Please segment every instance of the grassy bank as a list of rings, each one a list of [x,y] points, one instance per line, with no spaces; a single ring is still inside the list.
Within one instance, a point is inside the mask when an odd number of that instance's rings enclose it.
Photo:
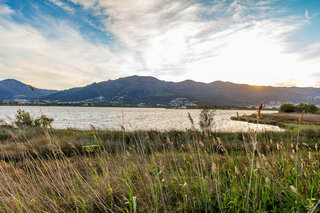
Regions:
[[[231,117],[232,120],[243,121],[251,123],[257,123],[278,126],[285,129],[293,132],[295,135],[297,131],[300,127],[300,131],[313,135],[316,137],[320,137],[320,115],[312,114],[304,114],[302,121],[299,124],[299,118],[300,114],[298,113],[276,113],[272,114],[263,114],[259,120],[255,114],[249,115],[237,116]]]
[[[270,211],[295,212],[320,211],[314,208],[320,197],[320,185],[318,137],[301,131],[297,140],[297,135],[293,132],[273,133],[203,133],[195,131],[172,131],[168,132],[146,131],[129,132],[123,131],[97,131],[93,127],[92,131],[64,130],[48,130],[39,128],[19,129],[0,127],[0,134],[0,212],[147,212],[261,212]]]

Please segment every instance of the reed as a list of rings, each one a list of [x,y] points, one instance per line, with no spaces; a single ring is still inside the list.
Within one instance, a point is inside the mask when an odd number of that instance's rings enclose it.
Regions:
[[[201,212],[289,212],[293,211],[308,212],[317,212],[320,200],[320,155],[318,151],[318,138],[305,131],[266,132],[232,133],[224,133],[196,130],[193,118],[188,114],[192,128],[182,131],[127,131],[123,124],[120,131],[98,130],[92,125],[90,131],[80,131],[75,129],[57,130],[50,128],[23,127],[15,128],[9,125],[0,126],[0,212]],[[257,112],[258,124],[262,116],[261,112],[263,104],[261,104]],[[298,123],[302,125],[303,113]],[[296,175],[291,175],[294,169]],[[250,141],[252,146],[246,145]],[[297,144],[292,143],[295,139]]]
[[[290,211],[298,207],[300,211],[315,211],[320,195],[319,153],[316,148],[317,139],[313,141],[303,136],[299,138],[300,144],[308,144],[299,147],[299,162],[304,164],[300,167],[297,185],[292,174],[296,161],[292,159],[292,135],[285,133],[256,133],[258,144],[250,151],[257,153],[254,167],[252,167],[252,159],[248,160],[244,140],[253,136],[245,133],[216,133],[212,135],[190,130],[183,132],[171,131],[167,132],[147,131],[128,132],[124,131],[105,131],[97,130],[93,127],[91,131],[66,130],[48,130],[50,138],[42,128],[22,129],[11,129],[7,127],[0,127],[1,135],[8,134],[0,143],[0,207],[3,212],[115,212],[121,211],[136,212],[195,212],[199,211],[210,212],[222,212],[245,211],[252,212],[275,211]],[[242,192],[248,192],[252,173],[250,196],[249,202]],[[126,147],[122,146],[123,134]],[[296,194],[298,199],[296,204]]]

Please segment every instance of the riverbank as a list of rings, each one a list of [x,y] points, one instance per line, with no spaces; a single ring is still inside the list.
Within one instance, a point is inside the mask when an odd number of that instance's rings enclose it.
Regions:
[[[271,114],[262,114],[262,116],[258,119],[256,115],[255,114],[238,116],[233,116],[232,115],[231,120],[238,121],[242,121],[250,123],[256,123],[277,126],[284,129],[293,131],[297,132],[298,128],[301,131],[305,132],[309,132],[309,134],[317,134],[320,130],[320,115],[316,114],[304,114],[302,119],[300,123],[299,120],[300,114],[298,113],[273,113]]]
[[[0,106],[47,106],[68,107],[108,107],[123,108],[123,107],[130,108],[155,108],[176,109],[201,109],[205,107],[215,110],[215,109],[224,110],[256,110],[256,107],[247,106],[225,105],[210,105],[182,106],[171,106],[162,104],[150,105],[144,105],[122,104],[117,105],[99,104],[92,104],[94,103],[86,104],[63,104],[49,103],[45,103],[37,104],[39,103],[32,104],[28,104],[8,103],[0,102]],[[274,108],[270,109],[263,109],[267,111],[269,110],[271,111],[278,110],[278,108]]]
[[[85,212],[117,212],[121,211],[136,212],[225,212],[244,211],[253,212],[276,211],[294,211],[303,212],[312,210],[320,197],[320,158],[317,138],[301,132],[297,142],[297,135],[291,132],[239,133],[214,133],[194,131],[193,130],[160,132],[154,131],[97,131],[93,126],[91,131],[81,131],[73,129],[59,130],[35,128],[29,129],[17,129],[0,127],[0,159],[0,183],[1,211],[8,212],[26,211],[33,212],[68,212],[72,211]]]

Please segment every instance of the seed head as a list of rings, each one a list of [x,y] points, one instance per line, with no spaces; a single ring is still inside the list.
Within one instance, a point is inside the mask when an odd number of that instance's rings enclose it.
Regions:
[[[216,173],[217,171],[217,167],[215,163],[212,163],[211,169],[213,173]]]
[[[303,110],[300,115],[299,118],[299,123],[301,123],[304,115],[304,110]]]
[[[188,111],[188,117],[190,122],[193,127],[194,127],[194,121],[190,113]]]
[[[28,86],[30,89],[31,90],[34,92],[35,90],[33,86],[32,85],[28,85]]]
[[[312,154],[309,150],[308,155],[308,157],[311,162],[312,159]]]
[[[257,118],[260,119],[261,117],[261,112],[264,102],[262,102],[259,107],[257,111]]]
[[[297,193],[297,189],[292,185],[291,184],[290,189],[295,193]]]
[[[238,170],[237,166],[235,166],[235,171],[236,175],[239,175],[240,173],[239,168]]]

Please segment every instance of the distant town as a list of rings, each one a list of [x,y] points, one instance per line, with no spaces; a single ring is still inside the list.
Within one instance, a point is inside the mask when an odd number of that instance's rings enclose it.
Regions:
[[[115,107],[119,107],[123,106],[128,107],[151,107],[172,108],[189,109],[196,108],[194,109],[200,108],[204,105],[198,105],[195,101],[191,101],[184,97],[175,98],[166,104],[161,103],[153,104],[148,104],[143,102],[136,104],[125,104],[124,101],[125,96],[116,96],[110,99],[107,99],[102,96],[97,97],[81,101],[60,101],[56,100],[56,101],[28,99],[18,99],[6,100],[0,101],[0,105],[35,105],[58,106],[96,106]],[[258,104],[256,105],[248,105],[244,106],[230,105],[208,105],[212,108],[221,109],[255,109],[260,105]],[[272,101],[264,103],[264,109],[279,109],[282,104],[286,103],[290,103],[296,105],[300,103],[296,103],[277,101]],[[318,104],[317,107],[320,107]]]

